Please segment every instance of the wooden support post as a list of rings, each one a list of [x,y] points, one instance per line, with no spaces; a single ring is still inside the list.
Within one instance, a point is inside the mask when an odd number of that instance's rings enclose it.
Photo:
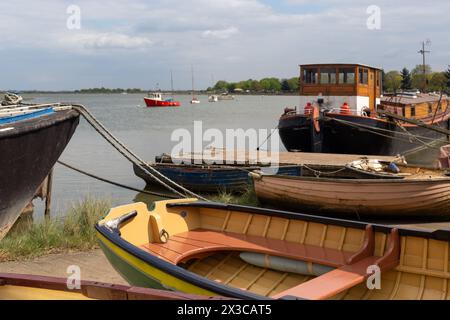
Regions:
[[[54,169],[52,168],[47,178],[47,190],[45,200],[45,216],[46,218],[50,218],[51,204],[52,186],[53,175],[53,171]]]

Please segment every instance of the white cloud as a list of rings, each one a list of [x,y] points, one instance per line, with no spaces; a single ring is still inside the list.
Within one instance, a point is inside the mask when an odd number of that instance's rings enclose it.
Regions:
[[[87,49],[142,49],[147,48],[153,45],[153,41],[145,37],[135,36],[129,36],[124,34],[110,33],[87,33],[81,34],[70,35],[61,39],[62,44],[68,45],[72,47],[81,47]]]
[[[195,65],[197,86],[209,87],[212,77],[231,81],[269,76],[288,77],[298,74],[298,64],[306,62],[339,61],[353,61],[377,65],[388,69],[414,66],[420,62],[419,47],[420,41],[431,37],[432,43],[428,60],[435,69],[443,69],[450,62],[448,42],[450,31],[446,24],[446,12],[450,11],[450,0],[435,0],[433,5],[424,5],[423,0],[352,0],[280,0],[283,4],[261,0],[106,0],[102,1],[76,0],[81,9],[82,30],[67,30],[66,25],[66,8],[72,2],[53,0],[32,1],[18,0],[0,2],[0,37],[2,41],[0,55],[17,77],[17,84],[12,83],[11,76],[0,79],[0,87],[20,87],[28,74],[45,70],[58,86],[78,87],[87,85],[80,78],[109,86],[131,86],[142,87],[157,82],[162,85],[164,78],[170,88],[169,70],[173,69],[176,76],[176,88],[190,88],[190,64]],[[366,7],[374,3],[381,7],[382,21],[381,30],[371,31],[366,28]],[[64,77],[68,74],[77,74],[77,77]]]
[[[227,39],[234,35],[238,34],[240,30],[236,27],[230,27],[225,29],[217,30],[207,30],[202,33],[203,38],[223,39]]]

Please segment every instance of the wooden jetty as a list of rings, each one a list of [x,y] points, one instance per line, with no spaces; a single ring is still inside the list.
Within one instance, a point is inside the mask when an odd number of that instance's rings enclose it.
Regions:
[[[302,152],[282,152],[260,151],[249,152],[242,150],[230,150],[219,148],[214,148],[210,149],[206,149],[201,153],[182,153],[178,155],[171,155],[173,163],[187,163],[200,164],[204,163],[211,164],[239,164],[246,165],[250,164],[263,165],[316,165],[343,166],[355,160],[362,158],[376,159],[388,162],[394,161],[397,158],[393,156],[382,156],[347,154],[310,153]]]

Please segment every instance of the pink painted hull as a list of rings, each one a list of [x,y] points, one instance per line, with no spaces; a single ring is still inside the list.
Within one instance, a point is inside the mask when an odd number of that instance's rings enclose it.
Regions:
[[[176,101],[172,101],[158,100],[148,98],[144,98],[144,100],[146,104],[147,107],[177,107],[181,105],[180,102]]]

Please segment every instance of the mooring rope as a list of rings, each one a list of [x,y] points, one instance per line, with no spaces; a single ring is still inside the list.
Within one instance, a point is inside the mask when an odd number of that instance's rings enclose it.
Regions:
[[[329,121],[334,121],[342,123],[346,125],[352,126],[357,128],[363,131],[366,131],[371,133],[377,135],[391,139],[409,143],[414,143],[408,139],[404,139],[390,135],[384,134],[380,132],[374,131],[376,130],[383,131],[387,131],[391,133],[394,133],[394,131],[380,128],[375,128],[361,124],[358,124],[351,122],[339,119],[324,116],[324,120]],[[424,145],[427,147],[431,149],[441,150],[439,149],[441,148],[433,146],[429,145]],[[439,139],[434,140],[433,138],[434,141],[439,142],[446,142],[446,141]],[[396,132],[396,133],[401,135],[405,135],[405,133],[400,132]],[[420,137],[422,138],[426,138],[427,137]]]
[[[131,162],[136,165],[153,178],[157,182],[174,193],[182,197],[186,197],[186,194],[204,201],[210,201],[205,198],[187,189],[165,176],[155,169],[148,165],[145,161],[141,159],[121,142],[99,121],[82,105],[72,105],[74,109],[78,111],[98,133],[120,153]],[[175,189],[176,188],[185,192],[185,194]],[[161,177],[165,182],[161,181]]]
[[[92,178],[112,185],[122,188],[150,195],[157,196],[165,198],[176,198],[176,196],[147,190],[143,190],[139,189],[129,186],[110,180],[107,179],[86,171],[75,167],[64,162],[60,160],[56,161],[67,168],[77,172],[84,175],[88,176]]]

